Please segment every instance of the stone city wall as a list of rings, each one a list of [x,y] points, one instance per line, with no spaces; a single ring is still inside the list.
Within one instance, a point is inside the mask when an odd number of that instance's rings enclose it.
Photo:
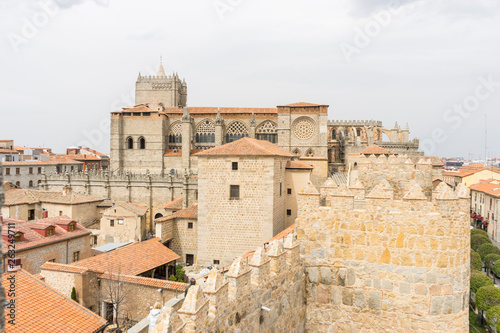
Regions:
[[[355,193],[342,185],[338,187],[329,183],[322,189],[324,200],[313,186],[304,189],[299,197],[299,215],[296,220],[297,236],[307,273],[307,309],[306,332],[466,332],[468,328],[469,272],[469,196],[467,188],[462,187],[455,192],[446,187],[441,187],[431,202],[416,181],[411,182],[402,200],[394,200],[394,189],[385,181],[365,195],[366,200],[355,200]]]
[[[211,270],[204,289],[197,285],[190,287],[180,310],[167,306],[162,309],[153,332],[160,333],[175,332],[179,333],[212,332],[304,332],[306,310],[304,301],[305,297],[304,267],[300,264],[299,255],[299,248],[291,234],[283,244],[280,240],[273,242],[270,249],[266,252],[263,248],[258,248],[249,262],[246,262],[247,258],[238,257],[232,264],[225,278],[221,272],[215,269]]]

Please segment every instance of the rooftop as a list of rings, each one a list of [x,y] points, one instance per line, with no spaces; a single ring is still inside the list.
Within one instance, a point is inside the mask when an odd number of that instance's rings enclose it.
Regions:
[[[183,205],[183,199],[182,197],[165,204],[164,207],[166,209],[178,210],[182,209]]]
[[[114,273],[126,275],[138,275],[145,272],[178,259],[181,257],[159,242],[159,237],[141,242],[135,242],[112,251],[84,259],[71,264],[73,266],[90,268],[105,272],[108,271]]]
[[[228,155],[251,156],[276,156],[293,157],[294,155],[288,151],[268,141],[254,139],[245,137],[236,141],[212,148],[196,154],[196,156],[224,156]]]
[[[470,190],[481,192],[494,197],[500,198],[500,186],[499,181],[493,179],[489,179],[480,183],[476,184],[470,186]]]
[[[59,216],[57,217],[29,221],[6,218],[3,219],[2,237],[8,236],[6,224],[11,223],[15,224],[14,230],[17,232],[22,232],[24,235],[24,241],[16,243],[16,251],[21,251],[65,241],[71,238],[80,237],[91,234],[91,232],[67,216]],[[32,229],[45,229],[50,226],[54,227],[54,235],[45,237]],[[75,222],[75,231],[67,231],[61,226],[65,226],[72,222]],[[3,252],[7,253],[9,243],[4,241],[3,246]]]
[[[29,204],[44,202],[48,203],[71,204],[80,204],[103,201],[103,199],[95,196],[71,192],[65,195],[63,192],[58,192],[38,190],[20,189],[11,189],[5,192],[5,201],[4,205],[8,206],[12,205]]]
[[[397,155],[397,154],[393,152],[379,146],[375,144],[371,144],[373,145],[368,146],[357,153],[359,154],[368,155],[373,155]]]
[[[197,219],[198,217],[198,204],[194,205],[178,211],[168,216],[162,217],[155,220],[155,221],[160,223],[163,222],[178,218],[191,219]]]
[[[18,313],[15,326],[6,324],[5,327],[5,332],[63,332],[84,333],[93,332],[106,325],[106,320],[60,293],[32,275],[21,269],[14,272],[3,273],[2,282],[5,289],[9,289],[10,282],[8,278],[15,277],[16,293],[16,308]],[[4,310],[7,314],[8,309]]]
[[[305,169],[312,170],[313,168],[313,166],[302,161],[287,161],[286,165],[286,169]]]

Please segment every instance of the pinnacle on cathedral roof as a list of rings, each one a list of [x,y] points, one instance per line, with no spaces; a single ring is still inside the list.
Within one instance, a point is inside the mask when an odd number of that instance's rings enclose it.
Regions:
[[[250,124],[253,128],[256,124],[256,122],[254,112],[252,112],[250,123]]]
[[[222,120],[220,112],[220,110],[221,109],[217,108],[217,114],[215,119],[215,123],[218,124],[222,124]]]
[[[160,76],[166,76],[162,63],[160,61],[160,64],[158,68],[157,74],[155,75]]]
[[[186,106],[184,110],[184,112],[182,118],[183,121],[190,120],[191,118],[188,107]]]

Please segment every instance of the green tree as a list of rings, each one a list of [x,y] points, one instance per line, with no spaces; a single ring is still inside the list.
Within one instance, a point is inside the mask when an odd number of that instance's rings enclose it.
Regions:
[[[471,236],[471,241],[470,245],[471,247],[474,251],[478,251],[478,249],[481,245],[486,244],[486,243],[491,244],[491,241],[488,236],[487,236],[480,234],[479,235],[475,235]]]
[[[488,286],[492,286],[493,284],[492,280],[487,276],[481,272],[477,271],[471,271],[470,284],[470,291],[474,293],[478,293],[477,292],[481,287]]]
[[[177,281],[177,280],[176,276],[172,275],[169,277],[169,280],[173,281]]]
[[[484,286],[478,289],[476,293],[476,305],[479,310],[488,311],[492,307],[496,306],[500,306],[500,290],[493,285],[487,285],[489,286]]]
[[[495,327],[497,325],[498,321],[500,318],[500,306],[493,306],[487,311],[485,316],[486,318],[487,323],[491,326]]]
[[[483,235],[488,236],[487,232],[483,230],[479,229],[471,229],[471,236],[476,235]]]
[[[475,270],[480,271],[482,270],[482,261],[480,255],[472,249],[470,249],[470,266],[471,270]]]
[[[496,254],[500,254],[500,249],[494,245],[489,243],[484,244],[480,245],[477,251],[479,254],[483,262],[485,259],[486,255],[490,254],[491,253]]]
[[[499,276],[500,278],[500,260],[496,260],[498,261],[495,261],[493,265],[491,270],[495,276]]]
[[[71,293],[71,299],[78,303],[79,303],[79,301],[76,294],[76,290],[75,287],[73,287]]]
[[[184,282],[184,280],[185,270],[184,270],[182,265],[176,265],[176,280],[179,282]]]
[[[493,266],[494,265],[496,261],[500,259],[500,255],[499,254],[491,253],[485,256],[485,264],[486,268],[492,270]],[[472,256],[471,259],[472,261]]]

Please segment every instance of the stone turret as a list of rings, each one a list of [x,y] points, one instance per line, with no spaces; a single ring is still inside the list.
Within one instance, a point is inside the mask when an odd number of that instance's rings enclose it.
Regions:
[[[405,127],[406,128],[404,128],[400,130],[401,136],[401,142],[409,142],[409,126],[407,122]]]
[[[390,134],[390,138],[391,142],[399,142],[399,127],[397,123],[397,121],[394,126],[395,127],[391,129]]]

